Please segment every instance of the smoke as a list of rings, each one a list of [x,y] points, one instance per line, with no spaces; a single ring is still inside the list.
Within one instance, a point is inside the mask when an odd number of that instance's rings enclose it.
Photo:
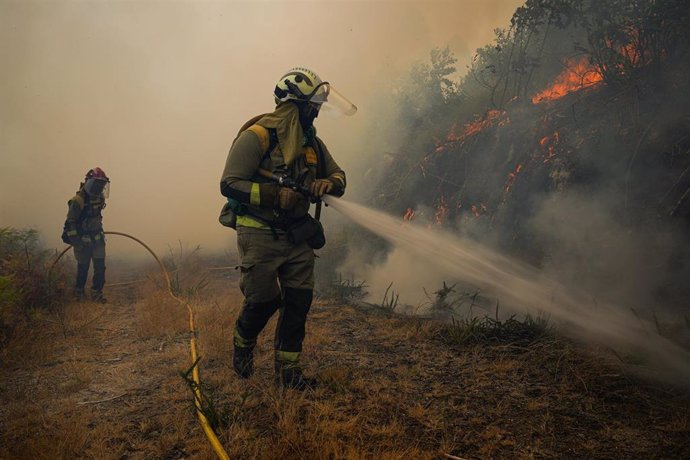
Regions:
[[[570,286],[579,286],[581,290],[600,300],[619,303],[641,311],[663,310],[663,301],[660,297],[665,283],[671,282],[673,275],[673,256],[684,249],[685,241],[684,236],[669,226],[660,223],[649,226],[641,225],[634,228],[622,225],[611,210],[615,208],[612,195],[601,193],[587,195],[573,191],[565,194],[555,194],[541,202],[535,216],[530,223],[536,237],[541,240],[549,256],[545,267],[552,275]]]
[[[339,212],[393,244],[394,248],[381,267],[377,267],[370,273],[375,275],[373,279],[374,293],[380,295],[381,277],[394,282],[401,295],[411,295],[406,299],[420,302],[423,283],[435,281],[438,288],[439,280],[460,281],[480,290],[484,295],[498,299],[512,310],[535,315],[544,314],[563,326],[562,330],[569,335],[590,340],[611,347],[624,347],[627,353],[632,350],[659,369],[664,378],[690,383],[690,354],[658,334],[649,323],[644,322],[624,306],[598,301],[581,289],[574,289],[554,280],[548,273],[502,255],[474,241],[435,230],[427,229],[414,225],[401,225],[398,219],[380,212],[343,200],[328,197],[327,202]]]
[[[336,159],[346,171],[360,171],[369,161],[362,148],[379,93],[415,61],[424,59],[431,48],[449,43],[466,64],[471,50],[490,40],[493,27],[505,24],[520,1],[497,0],[454,2],[81,2],[6,1],[0,4],[0,54],[3,64],[0,88],[0,226],[37,227],[50,245],[58,245],[67,205],[87,170],[100,165],[112,179],[112,190],[104,218],[106,229],[132,233],[159,251],[180,241],[215,249],[233,247],[234,233],[216,223],[223,201],[217,186],[229,146],[240,126],[250,117],[273,109],[271,91],[279,74],[296,65],[310,66],[359,106],[359,113],[351,119],[318,119],[316,125]],[[113,239],[109,254],[136,253],[139,248]],[[353,172],[351,183],[356,186],[363,184]]]

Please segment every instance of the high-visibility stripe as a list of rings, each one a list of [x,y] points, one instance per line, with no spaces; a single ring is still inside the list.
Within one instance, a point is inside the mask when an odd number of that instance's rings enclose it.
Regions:
[[[75,230],[69,230],[67,233],[68,236],[75,236],[79,233]]]
[[[278,361],[290,363],[297,363],[299,359],[300,352],[293,352],[277,350],[276,353],[276,360]]]
[[[254,182],[251,187],[250,196],[250,204],[254,206],[259,206],[261,205],[260,200],[261,202],[260,195],[260,187],[259,183]]]
[[[330,176],[330,179],[335,180],[336,180],[341,183],[340,184],[341,186],[345,186],[345,180],[344,176],[340,173],[335,173]]]
[[[235,225],[240,226],[263,229],[267,229],[271,228],[267,225],[254,219],[247,215],[237,216],[237,221]]]
[[[247,348],[254,347],[256,343],[256,340],[247,340],[242,337],[239,333],[237,329],[235,327],[234,334],[234,343],[235,345],[243,348]]]

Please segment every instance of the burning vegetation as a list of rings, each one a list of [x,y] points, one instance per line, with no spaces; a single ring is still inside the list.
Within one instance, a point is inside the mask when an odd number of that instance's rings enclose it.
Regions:
[[[554,101],[570,93],[583,90],[584,89],[598,84],[603,81],[603,77],[597,68],[593,65],[589,63],[587,58],[582,57],[578,59],[574,58],[567,59],[564,65],[565,69],[558,75],[553,83],[547,88],[532,97],[532,102],[536,104],[549,101]]]
[[[557,263],[567,267],[571,281],[600,295],[649,304],[681,307],[690,294],[690,287],[679,280],[690,276],[690,246],[687,242],[690,208],[690,95],[686,81],[690,70],[690,10],[682,0],[635,0],[570,2],[529,0],[515,12],[509,28],[496,31],[495,42],[478,50],[466,75],[457,82],[450,81],[456,61],[448,49],[433,50],[430,63],[415,68],[403,92],[405,112],[398,122],[406,127],[402,136],[399,129],[385,148],[396,153],[395,162],[385,164],[385,174],[372,195],[372,204],[401,216],[403,222],[438,227],[489,240],[503,250],[538,266]],[[557,221],[589,222],[594,234],[587,250],[606,261],[596,264],[573,252],[578,245],[577,237],[549,236],[549,226],[537,227],[537,222],[548,221],[543,204],[576,196],[585,197],[592,210],[573,209]],[[659,268],[653,273],[621,261],[634,255],[613,249],[611,224],[635,241],[628,246],[648,250]],[[559,261],[556,254],[571,255]],[[646,238],[649,233],[666,237]]]

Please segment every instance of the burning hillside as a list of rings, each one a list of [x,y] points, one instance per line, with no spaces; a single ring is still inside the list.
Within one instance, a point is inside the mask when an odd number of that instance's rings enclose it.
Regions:
[[[564,65],[564,69],[550,86],[534,95],[531,100],[535,104],[556,100],[570,93],[582,90],[599,84],[603,81],[603,77],[598,69],[587,61],[589,60],[585,57],[567,59]]]
[[[557,279],[590,292],[594,301],[611,300],[638,311],[669,307],[677,313],[687,306],[690,289],[681,279],[690,277],[690,245],[687,240],[690,211],[690,96],[687,86],[690,18],[680,2],[644,2],[647,10],[611,10],[599,2],[590,9],[560,11],[560,2],[530,2],[516,12],[511,29],[497,32],[496,44],[478,50],[467,76],[459,82],[453,94],[430,87],[413,86],[405,90],[437,103],[415,109],[422,112],[407,128],[408,136],[390,139],[389,151],[400,151],[394,164],[385,164],[386,172],[371,198],[374,204],[409,221],[470,236],[551,271]],[[448,65],[432,62],[429,75],[448,75]],[[422,131],[414,128],[425,116],[436,123]],[[667,33],[659,36],[659,23]]]

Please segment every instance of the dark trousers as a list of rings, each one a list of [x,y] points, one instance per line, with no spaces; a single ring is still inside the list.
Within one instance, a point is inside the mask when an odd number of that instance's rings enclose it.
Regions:
[[[252,346],[256,343],[256,339],[274,313],[279,309],[279,318],[275,333],[275,349],[284,352],[301,352],[305,333],[305,326],[307,317],[313,298],[313,290],[307,289],[284,288],[284,295],[267,302],[255,303],[245,302],[236,323],[236,331],[247,346]]]
[[[77,274],[76,278],[75,289],[79,291],[83,291],[87,281],[89,269],[93,260],[93,269],[92,290],[97,291],[102,291],[105,284],[105,243],[101,242],[92,245],[74,246],[74,252],[77,263]]]

